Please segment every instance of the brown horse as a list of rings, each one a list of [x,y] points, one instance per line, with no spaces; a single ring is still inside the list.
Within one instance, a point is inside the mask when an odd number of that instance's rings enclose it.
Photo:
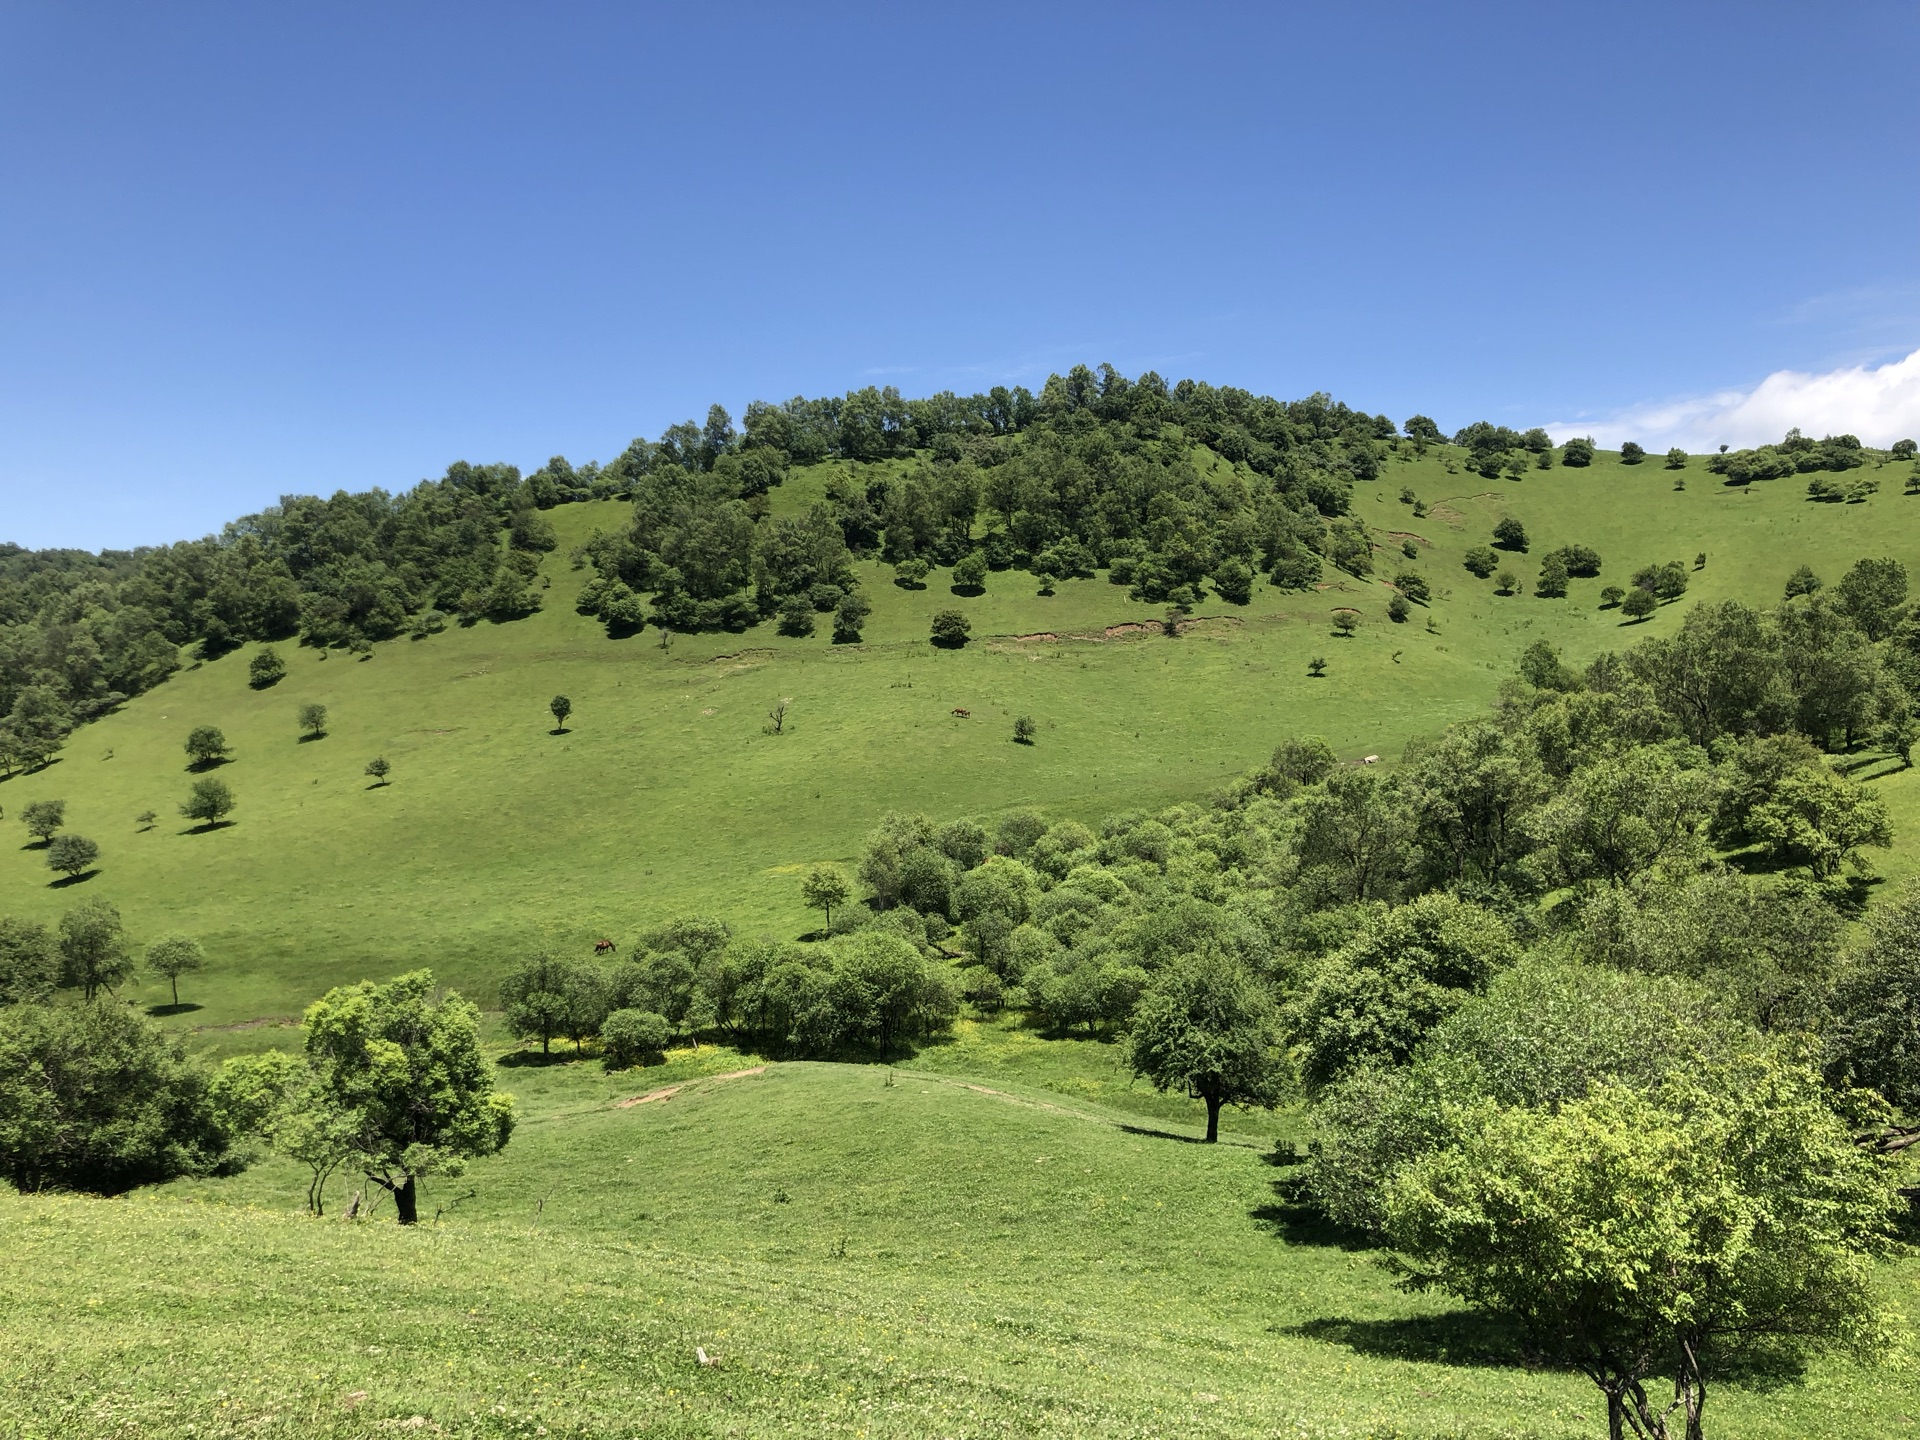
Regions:
[[[594,949],[596,956],[613,952],[616,948],[615,942],[610,939],[602,938],[596,942]]]

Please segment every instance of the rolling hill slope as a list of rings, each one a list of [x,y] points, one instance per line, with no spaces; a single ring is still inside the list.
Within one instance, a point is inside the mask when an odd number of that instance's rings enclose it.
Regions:
[[[562,543],[544,562],[544,610],[525,620],[382,644],[370,660],[285,646],[289,675],[266,692],[247,688],[248,648],[191,669],[76,735],[52,767],[0,783],[9,817],[34,798],[65,798],[69,828],[102,844],[100,871],[77,886],[58,886],[19,828],[0,854],[6,909],[50,919],[83,894],[113,899],[137,941],[181,929],[206,941],[211,965],[183,997],[206,1007],[176,1023],[221,1024],[292,1013],[330,984],[423,964],[484,998],[501,967],[540,945],[573,949],[689,909],[717,913],[746,931],[805,932],[797,873],[815,860],[852,858],[879,813],[986,814],[1022,805],[1086,820],[1196,797],[1254,765],[1287,733],[1324,733],[1345,757],[1382,753],[1485,707],[1525,644],[1545,636],[1576,660],[1674,626],[1688,604],[1725,597],[1770,604],[1793,567],[1806,562],[1832,580],[1859,556],[1888,554],[1920,566],[1920,501],[1889,486],[1863,504],[1815,505],[1795,480],[1727,487],[1696,464],[1683,475],[1602,455],[1596,465],[1491,481],[1462,470],[1443,446],[1417,461],[1405,445],[1380,481],[1359,487],[1354,508],[1374,533],[1376,574],[1294,594],[1259,585],[1247,607],[1206,600],[1180,639],[1157,634],[1160,612],[1100,578],[1065,582],[1044,598],[1024,571],[993,574],[983,596],[954,596],[943,571],[906,591],[877,563],[860,566],[875,612],[859,647],[753,632],[613,639],[571,605],[585,576],[566,557],[594,528],[623,526],[626,507],[607,501],[551,511]],[[1539,554],[1566,543],[1590,544],[1604,557],[1599,579],[1575,580],[1566,600],[1497,595],[1460,562],[1508,514],[1526,524],[1532,554],[1502,558],[1531,588]],[[220,772],[240,800],[230,827],[193,834],[175,811],[189,784],[182,742],[197,724],[222,726],[235,756]],[[1686,597],[1637,627],[1598,607],[1598,590],[1644,564],[1705,552]],[[1386,619],[1387,579],[1404,567],[1428,576],[1435,600],[1402,625]],[[926,643],[928,616],[951,604],[972,618],[973,643],[947,652]],[[799,510],[822,491],[830,465],[797,471],[775,495],[776,512]],[[1920,793],[1905,772],[1881,780],[1899,822],[1920,819]],[[330,706],[327,736],[302,742],[294,713],[307,700]],[[545,702],[559,692],[575,702],[569,733],[554,735]],[[1363,619],[1351,639],[1329,633],[1334,607],[1353,606]],[[1010,744],[1011,718],[1027,713],[1040,725],[1035,747]],[[377,753],[393,762],[392,784],[371,789],[362,768]],[[786,734],[762,733],[768,707],[790,700]],[[1403,484],[1428,507],[1423,519],[1396,498]],[[1882,867],[1890,875],[1914,869],[1905,848]],[[1324,679],[1306,676],[1312,656],[1331,661]],[[151,808],[161,820],[143,832],[134,817]]]

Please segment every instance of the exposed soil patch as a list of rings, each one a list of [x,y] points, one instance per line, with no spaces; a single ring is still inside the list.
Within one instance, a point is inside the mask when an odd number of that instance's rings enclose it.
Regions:
[[[734,1071],[708,1076],[659,1089],[617,1102],[617,1108],[628,1108],[647,1103],[664,1102],[688,1087],[708,1081],[723,1081],[760,1075],[769,1067],[763,1064]]]

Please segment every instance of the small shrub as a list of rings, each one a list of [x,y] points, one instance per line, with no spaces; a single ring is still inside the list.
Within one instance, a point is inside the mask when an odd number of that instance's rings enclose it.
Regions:
[[[1621,586],[1611,585],[1603,589],[1600,596],[1601,608],[1609,608],[1620,605],[1626,593]]]
[[[933,615],[930,629],[932,643],[945,648],[958,648],[965,645],[970,634],[971,622],[964,613],[956,609],[944,609]]]
[[[1622,463],[1626,465],[1637,465],[1643,462],[1646,456],[1646,452],[1643,447],[1632,441],[1624,442],[1621,448],[1621,455]]]
[[[273,647],[263,647],[249,662],[249,685],[255,689],[269,688],[284,678],[287,670],[286,663]]]
[[[1035,722],[1031,717],[1022,715],[1013,721],[1013,738],[1016,743],[1027,745],[1033,744],[1037,729]]]
[[[1477,546],[1468,550],[1463,559],[1464,566],[1477,577],[1484,579],[1493,574],[1498,567],[1498,558],[1493,550],[1486,546]]]
[[[1317,678],[1323,677],[1327,669],[1328,661],[1323,657],[1315,656],[1308,663],[1308,673],[1310,677]]]
[[[1335,613],[1332,618],[1332,623],[1335,633],[1344,637],[1351,636],[1359,626],[1359,616],[1354,611],[1342,610]]]
[[[1639,621],[1653,614],[1658,605],[1658,599],[1652,591],[1636,585],[1623,599],[1620,606],[1621,613],[1630,620]]]
[[[391,768],[390,763],[382,756],[376,756],[367,763],[364,772],[366,776],[373,778],[377,785],[383,786],[389,783],[387,778]]]
[[[1409,617],[1411,613],[1411,606],[1404,594],[1395,594],[1390,598],[1387,608],[1388,617],[1394,623],[1404,623]]]

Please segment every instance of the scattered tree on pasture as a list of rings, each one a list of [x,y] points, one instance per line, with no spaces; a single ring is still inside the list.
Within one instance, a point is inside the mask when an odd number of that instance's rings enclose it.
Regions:
[[[466,1160],[496,1152],[507,1143],[515,1123],[511,1097],[494,1090],[490,1064],[479,1046],[477,1009],[453,992],[435,1000],[431,973],[418,970],[382,985],[367,981],[333,990],[306,1011],[306,1054],[321,1102],[338,1117],[351,1117],[351,1151],[368,1180],[393,1194],[400,1224],[417,1222],[417,1182],[425,1174],[459,1174]]]
[[[802,899],[808,907],[824,910],[826,927],[830,929],[833,907],[845,904],[852,894],[852,886],[846,875],[835,865],[816,865],[809,872],[802,884]]]
[[[230,748],[219,728],[211,725],[197,727],[191,731],[185,743],[185,750],[189,758],[189,768],[196,769],[209,767],[227,758]]]
[[[556,732],[564,731],[573,708],[570,698],[564,695],[554,695],[549,703],[549,709],[554,717]]]
[[[922,587],[931,567],[926,559],[919,557],[908,557],[896,562],[893,566],[896,578],[895,583],[902,588],[911,589],[918,589]]]
[[[1665,465],[1668,470],[1679,470],[1685,468],[1689,460],[1688,452],[1676,446],[1666,451]]]
[[[849,592],[836,604],[833,637],[834,644],[846,644],[857,643],[861,640],[864,624],[871,612],[871,604],[860,592]]]
[[[965,644],[970,633],[971,623],[965,613],[956,609],[943,609],[934,614],[931,624],[931,636],[933,644],[946,648],[957,648]]]
[[[285,661],[273,647],[266,646],[256,653],[249,662],[249,685],[255,689],[266,689],[277,683],[285,676],[287,669]]]
[[[1013,739],[1017,744],[1032,745],[1037,731],[1036,723],[1030,716],[1023,716],[1016,717],[1013,723]]]
[[[50,868],[69,877],[76,877],[92,868],[99,857],[99,846],[88,838],[75,834],[61,834],[54,837],[49,844],[46,853],[47,862]]]
[[[1495,583],[1496,593],[1503,595],[1511,595],[1517,593],[1520,583],[1517,576],[1510,570],[1503,570],[1497,575]]]
[[[120,1004],[53,1005],[21,1004],[0,1009],[0,1171],[20,1191],[72,1190],[109,1196],[186,1175],[207,1176],[229,1165],[230,1138],[211,1101],[209,1076],[178,1042]]]
[[[136,824],[140,826],[143,831],[152,829],[157,822],[158,816],[156,811],[148,809],[136,816]]]
[[[298,725],[313,738],[318,738],[324,735],[328,712],[328,706],[315,702],[309,702],[300,707],[298,713]]]
[[[236,803],[230,788],[224,781],[216,777],[204,777],[194,783],[187,800],[180,808],[180,813],[186,818],[200,822],[203,827],[210,828],[221,822],[232,810]]]
[[[1535,589],[1536,598],[1563,598],[1567,593],[1569,579],[1566,561],[1559,554],[1550,554],[1543,560]]]
[[[1289,793],[1296,789],[1318,784],[1334,772],[1338,764],[1336,755],[1329,743],[1320,736],[1289,737],[1276,747],[1270,759],[1269,772],[1277,786]]]
[[[1347,608],[1333,612],[1332,623],[1334,632],[1340,637],[1350,637],[1359,626],[1359,617],[1357,613]]]
[[[1638,465],[1646,458],[1646,450],[1636,442],[1628,441],[1623,443],[1620,451],[1622,463],[1626,465]]]
[[[509,1033],[519,1040],[539,1039],[543,1054],[550,1053],[551,1040],[565,1034],[579,984],[578,966],[542,951],[503,977],[498,988],[504,1023]]]
[[[65,821],[65,803],[62,799],[28,802],[21,810],[21,818],[27,829],[41,845],[49,844],[54,834]]]
[[[1430,603],[1431,591],[1429,583],[1425,577],[1416,571],[1402,571],[1395,576],[1393,582],[1394,587],[1409,600],[1424,605]]]
[[[1463,559],[1464,566],[1478,578],[1484,579],[1492,575],[1498,567],[1499,563],[1498,557],[1490,547],[1483,546],[1469,548]]]
[[[1637,622],[1651,616],[1658,607],[1658,600],[1651,590],[1635,585],[1629,590],[1620,604],[1621,613],[1628,619]]]
[[[1583,468],[1591,465],[1596,453],[1595,443],[1591,437],[1580,437],[1568,440],[1562,448],[1562,464],[1568,467]]]
[[[952,572],[952,585],[963,593],[978,594],[984,589],[988,571],[986,559],[980,551],[971,551],[954,564]]]
[[[1311,678],[1318,678],[1323,677],[1327,669],[1328,663],[1325,657],[1314,656],[1308,661],[1308,673]]]
[[[1147,1078],[1158,1090],[1179,1092],[1204,1101],[1207,1111],[1206,1142],[1217,1142],[1219,1114],[1223,1105],[1272,1107],[1282,1097],[1284,1068],[1279,1051],[1279,1032],[1274,1004],[1264,985],[1237,960],[1205,952],[1182,957],[1168,965],[1139,1001],[1130,1027],[1129,1062],[1134,1074]]]
[[[812,635],[816,627],[815,612],[808,596],[801,594],[787,596],[778,609],[777,633],[792,638],[802,638]]]
[[[1514,552],[1524,553],[1529,547],[1529,538],[1523,523],[1511,517],[1506,517],[1497,523],[1493,531],[1494,543],[1498,548]]]
[[[1388,600],[1387,613],[1390,621],[1397,624],[1406,622],[1411,613],[1411,607],[1405,595],[1396,592]]]
[[[378,786],[384,786],[389,783],[388,778],[391,768],[390,764],[384,756],[377,756],[368,762],[364,769],[364,774],[373,779]]]
[[[84,1000],[91,1002],[103,990],[112,991],[133,974],[134,962],[125,940],[121,914],[112,903],[99,899],[86,901],[63,915],[58,926],[62,987],[81,989]]]
[[[199,971],[204,967],[205,959],[203,948],[195,938],[182,934],[169,934],[151,944],[146,953],[146,967],[149,972],[170,982],[172,1005],[179,1006],[178,980],[181,975]]]

